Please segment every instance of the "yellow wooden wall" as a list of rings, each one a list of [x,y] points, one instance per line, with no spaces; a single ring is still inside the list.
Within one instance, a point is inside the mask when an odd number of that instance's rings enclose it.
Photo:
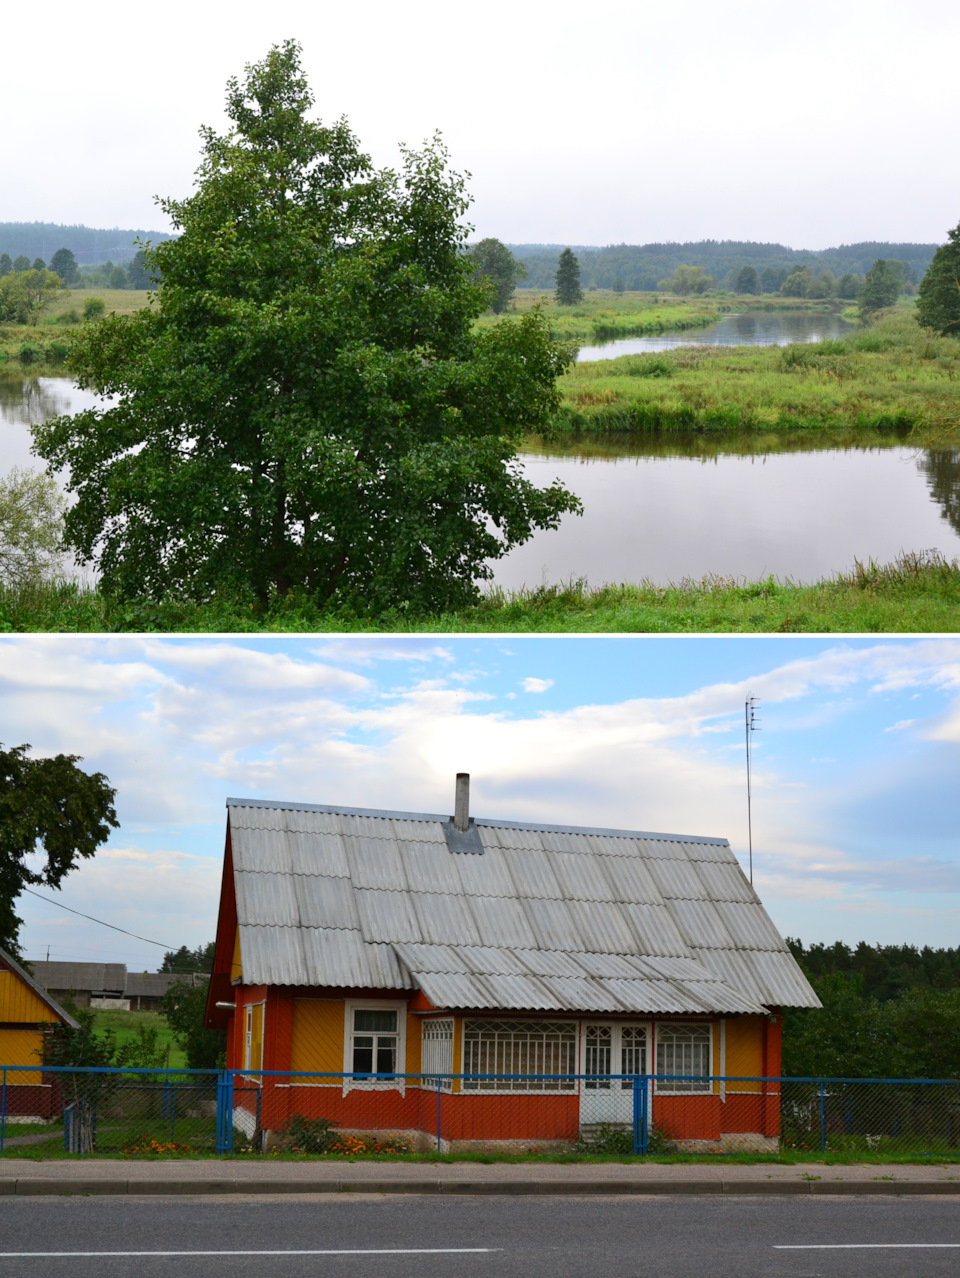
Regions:
[[[345,1000],[293,998],[293,1009],[290,1069],[294,1071],[315,1071],[323,1073],[342,1073],[344,1068]],[[421,1064],[421,1018],[408,1012],[405,1025],[406,1049],[405,1072],[409,1074],[419,1073]]]
[[[728,1077],[735,1076],[754,1078],[761,1076],[763,1072],[764,1017],[759,1014],[726,1019],[726,1063],[725,1072]],[[762,1089],[760,1083],[732,1082],[727,1084],[727,1092],[758,1092]]]
[[[18,976],[13,971],[0,971],[0,1022],[9,1023],[13,1022],[26,1023],[51,1022],[58,1019],[47,1004]]]

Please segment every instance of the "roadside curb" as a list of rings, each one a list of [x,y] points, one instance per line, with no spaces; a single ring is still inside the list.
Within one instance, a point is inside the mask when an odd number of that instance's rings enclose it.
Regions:
[[[778,1195],[845,1196],[960,1195],[960,1181],[821,1181],[762,1180],[748,1181],[695,1180],[683,1181],[653,1180],[519,1180],[507,1181],[399,1180],[264,1180],[223,1178],[196,1180],[151,1179],[35,1178],[0,1178],[0,1196],[79,1196],[102,1195],[189,1196],[296,1194],[434,1195],[569,1196],[763,1196]]]

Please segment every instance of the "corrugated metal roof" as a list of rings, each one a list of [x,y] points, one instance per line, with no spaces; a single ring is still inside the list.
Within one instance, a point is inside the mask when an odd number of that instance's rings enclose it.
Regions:
[[[51,989],[81,992],[122,992],[125,986],[127,971],[124,963],[76,962],[45,960],[31,963],[36,983],[45,990]]]
[[[252,984],[318,985],[392,989],[419,987],[436,1006],[577,1011],[755,1012],[765,1004],[816,1006],[812,991],[749,885],[726,840],[476,819],[483,855],[455,856],[448,851],[440,815],[233,800],[228,801],[244,982]]]

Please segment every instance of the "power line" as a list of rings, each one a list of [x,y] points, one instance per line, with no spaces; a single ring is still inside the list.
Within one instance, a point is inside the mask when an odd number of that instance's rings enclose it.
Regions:
[[[158,946],[166,951],[175,951],[177,947],[146,938],[130,932],[122,928],[66,906],[60,902],[44,896],[30,889],[23,887],[22,891],[34,896],[41,900],[79,916],[127,935],[150,944]]]

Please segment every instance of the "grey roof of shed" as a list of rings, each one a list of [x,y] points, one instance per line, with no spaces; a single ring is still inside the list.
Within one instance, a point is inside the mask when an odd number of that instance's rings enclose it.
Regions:
[[[770,1006],[820,1006],[817,999],[724,839],[476,819],[483,856],[451,854],[444,835],[446,816],[237,799],[227,799],[244,983],[421,990],[436,1007],[629,1013],[757,1013]]]
[[[34,961],[32,965],[37,982],[46,989],[119,993],[124,990],[127,972],[125,963],[49,961]]]

